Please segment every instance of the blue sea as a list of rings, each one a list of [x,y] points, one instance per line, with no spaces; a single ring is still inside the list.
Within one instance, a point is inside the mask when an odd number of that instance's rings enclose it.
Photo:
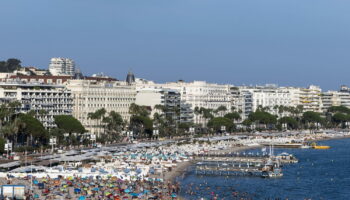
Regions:
[[[224,199],[228,200],[233,199],[287,199],[291,200],[318,199],[334,200],[339,199],[350,199],[350,139],[339,139],[318,142],[318,144],[331,146],[331,149],[326,150],[304,149],[275,149],[275,153],[285,152],[294,154],[299,160],[300,163],[284,165],[283,170],[284,177],[272,179],[265,179],[258,177],[206,176],[196,176],[192,170],[181,180],[182,189],[181,196],[187,199],[211,199],[215,196],[219,199]],[[253,151],[261,151],[260,150],[251,150]]]

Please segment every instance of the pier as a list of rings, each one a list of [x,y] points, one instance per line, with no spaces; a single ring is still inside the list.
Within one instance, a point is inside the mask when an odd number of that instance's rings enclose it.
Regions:
[[[195,160],[197,163],[195,167],[195,173],[198,175],[211,175],[234,176],[245,176],[270,177],[279,177],[283,176],[282,169],[282,164],[298,163],[298,160],[294,156],[290,154],[284,153],[274,156],[273,153],[267,154],[239,153],[219,153],[215,154],[199,154]]]

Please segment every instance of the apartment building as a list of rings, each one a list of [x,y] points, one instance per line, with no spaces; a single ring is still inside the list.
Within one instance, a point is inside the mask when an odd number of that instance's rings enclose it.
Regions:
[[[62,86],[56,85],[51,85],[40,83],[24,83],[20,81],[8,81],[6,82],[0,82],[0,96],[1,102],[17,101],[21,103],[21,107],[18,111],[22,113],[26,113],[30,111],[35,111],[37,117],[43,124],[45,128],[53,128],[56,126],[54,122],[54,116],[59,115],[72,115],[73,100],[71,92]]]
[[[229,112],[231,108],[231,90],[230,92],[231,85],[224,85],[212,83],[208,83],[204,81],[199,81],[187,82],[181,81],[165,83],[158,84],[150,81],[140,79],[136,80],[137,89],[148,88],[166,88],[176,90],[180,92],[182,101],[191,105],[191,109],[193,110],[197,107],[202,107],[207,109],[211,109],[215,110],[221,106],[225,106]],[[194,115],[194,122],[198,124],[205,124],[208,120],[199,115]]]
[[[236,112],[240,113],[241,119],[241,121],[243,121],[248,118],[249,114],[252,112],[253,102],[252,97],[252,93],[248,91],[242,90],[241,91],[239,87],[231,87],[231,97],[232,95],[231,102],[231,110]]]
[[[322,106],[322,111],[325,112],[331,107],[334,106],[344,106],[350,108],[350,93],[346,92],[338,91],[326,91],[328,92],[324,92],[321,94]]]
[[[52,75],[57,76],[66,75],[70,76],[74,76],[76,71],[75,67],[75,63],[72,59],[66,58],[51,58],[49,66],[49,70]]]
[[[136,101],[137,105],[147,106],[151,108],[152,112],[151,113],[151,117],[153,117],[154,113],[159,112],[163,112],[156,109],[156,105],[160,105],[165,107],[165,113],[166,117],[170,117],[180,123],[186,123],[193,122],[193,112],[189,104],[184,103],[181,101],[181,97],[180,93],[176,90],[169,89],[163,88],[155,89],[157,88],[144,88],[137,90]]]
[[[302,105],[304,111],[322,112],[322,105],[321,92],[321,88],[317,86],[313,85],[311,85],[307,88],[298,88],[298,92],[296,93],[297,97],[299,100],[298,105]]]
[[[293,88],[281,87],[277,87],[277,85],[265,85],[267,86],[262,86],[248,87],[244,86],[239,88],[239,92],[242,94],[246,94],[244,98],[240,97],[247,103],[241,105],[241,107],[245,106],[249,106],[249,109],[245,109],[245,115],[249,114],[249,112],[254,112],[260,107],[267,109],[271,113],[275,115],[282,115],[281,116],[287,113],[279,113],[277,107],[278,106],[283,106],[287,107],[296,106],[295,104],[296,102],[294,93]],[[247,104],[249,102],[251,105]]]

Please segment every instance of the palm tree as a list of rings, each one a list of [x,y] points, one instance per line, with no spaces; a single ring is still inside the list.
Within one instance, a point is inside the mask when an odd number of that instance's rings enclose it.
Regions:
[[[17,117],[17,110],[21,105],[21,103],[17,101],[14,101],[9,103],[5,103],[0,106],[0,130],[2,135],[14,143],[16,142],[17,138],[18,129],[21,124],[19,119]]]
[[[223,105],[222,105],[220,106],[213,112],[217,113],[221,114],[220,115],[221,118],[227,110],[227,107]]]
[[[14,146],[16,146],[19,130],[23,127],[25,127],[25,123],[23,122],[18,118],[17,118],[12,121],[13,122],[8,123],[0,129],[3,135],[5,139],[6,138],[14,144]]]
[[[102,121],[104,116],[106,112],[105,108],[100,108],[102,109],[99,109],[92,113],[88,113],[88,118],[96,121],[96,125],[94,126],[97,126],[97,133],[99,136],[102,128]]]
[[[119,134],[123,128],[124,124],[125,125],[123,120],[120,114],[114,111],[111,111],[107,117],[103,117],[103,119],[102,121],[105,125],[105,129],[108,133],[107,137],[113,136],[112,137],[112,138],[116,138],[119,137]]]

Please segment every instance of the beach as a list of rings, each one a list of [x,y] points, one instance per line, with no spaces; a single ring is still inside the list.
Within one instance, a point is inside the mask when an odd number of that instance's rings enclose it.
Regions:
[[[191,176],[191,166],[200,161],[202,156],[209,154],[213,156],[230,155],[239,152],[262,147],[261,144],[272,143],[276,144],[285,143],[287,144],[294,141],[312,141],[332,138],[349,137],[347,134],[334,134],[328,135],[324,133],[320,134],[293,134],[282,136],[277,133],[276,136],[270,134],[269,136],[262,135],[248,136],[216,136],[201,138],[197,138],[186,142],[180,141],[174,141],[148,142],[118,146],[111,146],[93,149],[87,149],[83,151],[74,150],[58,155],[46,155],[37,159],[48,159],[59,164],[51,167],[28,165],[16,168],[7,172],[0,172],[1,185],[15,184],[26,186],[27,195],[37,197],[34,199],[61,198],[66,198],[105,199],[132,198],[145,199],[151,198],[160,199],[164,198],[177,199],[182,198],[178,195],[186,186],[179,184],[189,175]],[[28,191],[32,186],[33,192]]]

